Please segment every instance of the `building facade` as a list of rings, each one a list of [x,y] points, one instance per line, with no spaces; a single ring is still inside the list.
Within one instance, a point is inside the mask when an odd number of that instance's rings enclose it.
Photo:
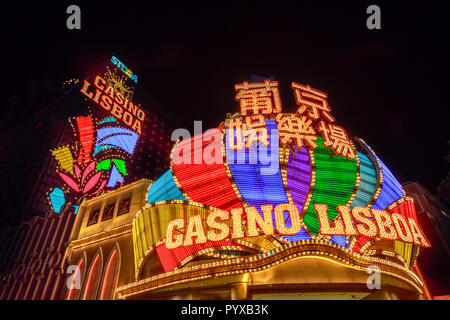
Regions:
[[[411,185],[403,187],[383,161],[362,138],[350,139],[344,129],[335,123],[324,93],[302,84],[291,83],[299,109],[294,113],[282,113],[277,81],[266,80],[260,83],[244,83],[236,85],[236,99],[240,104],[240,113],[229,115],[218,127],[177,142],[174,146],[167,165],[170,169],[154,180],[144,179],[129,181],[121,187],[80,197],[76,204],[65,203],[59,215],[52,213],[45,218],[35,219],[4,236],[0,258],[2,269],[1,299],[56,299],[79,300],[155,299],[433,299],[424,279],[429,273],[424,266],[417,263],[421,252],[429,252],[428,232],[422,232],[420,219],[429,209],[415,209],[422,199]],[[100,179],[88,186],[84,181],[100,176],[104,166],[91,166],[79,161],[67,167],[81,182],[65,179],[74,189],[90,190]],[[102,78],[98,76],[93,83],[100,83]]]

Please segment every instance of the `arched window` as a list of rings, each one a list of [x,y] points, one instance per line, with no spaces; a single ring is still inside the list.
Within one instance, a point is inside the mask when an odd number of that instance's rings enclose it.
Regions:
[[[77,268],[71,276],[66,280],[69,290],[66,297],[66,300],[78,300],[81,290],[81,286],[83,282],[83,279],[85,267],[85,258],[84,256],[79,259],[78,265],[77,263]]]
[[[95,256],[91,264],[88,272],[86,281],[84,286],[84,290],[82,300],[92,300],[96,299],[96,295],[98,284],[100,280],[100,276],[102,263],[102,257],[101,250],[95,255]]]
[[[120,258],[119,255],[118,245],[116,244],[111,253],[107,263],[106,264],[104,275],[103,282],[101,287],[100,300],[112,300],[114,297],[114,292],[118,275]]]

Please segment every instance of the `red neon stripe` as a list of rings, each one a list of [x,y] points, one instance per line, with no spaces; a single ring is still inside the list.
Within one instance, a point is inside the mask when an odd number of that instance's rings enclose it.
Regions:
[[[184,140],[177,145],[174,154],[179,150],[183,150],[183,147],[190,147],[191,152],[190,157],[190,164],[177,164],[173,163],[173,171],[177,178],[184,192],[194,201],[225,210],[241,207],[243,207],[235,192],[227,175],[223,159],[222,147],[223,139],[223,135],[220,130],[220,154],[215,159],[221,159],[220,163],[206,163],[203,154],[204,150],[215,141],[210,139],[210,135],[201,134],[189,139]],[[196,158],[198,163],[200,158],[202,163],[194,164]]]
[[[79,132],[79,137],[83,152],[80,151],[78,159],[78,163],[85,165],[91,161],[91,155],[93,144],[93,140],[94,136],[92,119],[89,115],[89,117],[85,117],[77,118],[76,120]],[[82,159],[84,155],[84,160]]]
[[[211,133],[198,135],[189,139],[184,140],[177,145],[174,154],[180,154],[176,152],[186,148],[192,152],[187,156],[189,164],[182,163],[178,164],[173,163],[173,172],[180,184],[182,190],[194,201],[224,210],[242,207],[242,204],[235,192],[228,177],[223,160],[222,146],[223,142],[223,135],[219,127],[216,132],[218,141],[211,137]],[[218,242],[211,242],[174,249],[169,250],[164,245],[156,248],[157,254],[164,268],[165,272],[172,270],[182,261],[193,254],[201,250],[217,246],[238,245],[228,241],[220,241]],[[217,148],[218,154],[215,158],[221,161],[209,161],[204,158],[204,152],[206,148],[212,149],[213,143],[217,143],[221,146]]]
[[[195,244],[190,246],[175,248],[177,249],[167,249],[164,243],[156,247],[156,253],[163,267],[165,273],[173,270],[178,264],[188,257],[197,252],[201,250],[214,247],[225,246],[240,246],[242,245],[226,240],[222,241],[211,241],[206,243],[200,244]]]

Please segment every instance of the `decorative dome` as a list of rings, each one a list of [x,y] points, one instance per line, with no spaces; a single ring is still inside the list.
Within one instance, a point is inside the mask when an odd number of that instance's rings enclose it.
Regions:
[[[413,200],[405,196],[404,190],[389,169],[363,140],[356,137],[353,144],[342,128],[329,122],[334,121],[327,104],[323,104],[323,115],[314,119],[314,114],[305,112],[308,106],[312,109],[312,96],[307,104],[305,92],[322,93],[309,87],[293,83],[297,102],[300,107],[297,113],[281,113],[281,106],[277,109],[277,101],[273,97],[277,92],[272,91],[272,102],[269,112],[255,112],[248,114],[243,106],[240,93],[235,97],[241,101],[241,114],[230,117],[218,128],[177,143],[172,150],[171,168],[150,186],[148,193],[149,208],[168,207],[166,221],[160,225],[163,230],[171,219],[185,217],[179,211],[179,206],[210,207],[228,211],[238,208],[255,207],[262,216],[261,205],[294,204],[302,219],[302,228],[298,233],[291,235],[273,235],[277,241],[284,244],[310,239],[322,239],[361,254],[376,239],[363,236],[348,236],[342,235],[324,236],[319,234],[320,224],[314,206],[318,204],[328,204],[328,220],[340,219],[336,207],[340,205],[364,207],[398,213],[406,217],[416,220]],[[164,230],[161,235],[151,241],[162,261],[165,271],[169,271],[192,258],[195,253],[216,247],[245,246],[265,252],[278,247],[266,236],[247,237],[241,240],[231,239],[190,245],[168,250],[164,244]],[[150,224],[139,213],[134,224],[141,226],[141,235],[149,232]],[[340,138],[348,138],[344,149],[332,139],[333,130],[340,130]],[[273,90],[275,82],[266,82],[261,85]],[[285,215],[286,228],[291,227],[290,215]],[[403,246],[398,252],[405,255],[406,250]],[[252,89],[252,84],[237,89]],[[250,143],[245,143],[248,136],[253,137]],[[243,126],[244,134],[239,133],[239,126]],[[135,261],[140,264],[143,255]],[[304,93],[296,94],[303,87]],[[298,116],[303,107],[303,116]],[[191,215],[199,214],[195,209]],[[404,243],[410,249],[412,245]]]

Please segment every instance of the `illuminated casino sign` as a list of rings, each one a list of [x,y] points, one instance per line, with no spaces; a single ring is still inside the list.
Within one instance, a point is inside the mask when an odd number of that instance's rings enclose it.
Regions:
[[[124,65],[119,59],[112,55],[111,62],[119,69],[133,81],[137,84],[137,78],[138,78],[136,74],[132,74],[134,73]]]
[[[203,224],[201,216],[190,217],[188,223],[183,219],[172,220],[168,225],[166,233],[166,247],[170,249],[213,241],[220,241],[230,238],[237,239],[247,237],[254,237],[260,234],[269,236],[276,234],[288,236],[296,235],[301,231],[302,225],[300,216],[297,207],[292,204],[278,204],[275,208],[271,205],[262,205],[263,218],[255,207],[245,207],[246,220],[242,219],[243,208],[232,209],[231,213],[221,210],[216,210],[208,214],[206,218],[206,232]],[[339,206],[335,209],[340,213],[341,220],[336,219],[332,226],[327,215],[328,204],[315,204],[314,208],[317,213],[320,226],[319,235],[365,236],[391,240],[398,240],[426,247],[430,246],[414,219],[404,217],[396,213],[390,214],[383,210],[370,209],[357,206],[350,210],[349,206]],[[183,229],[187,232],[174,235],[176,229]],[[290,220],[290,227],[286,226],[286,220]],[[246,230],[244,233],[244,222],[246,222]],[[275,221],[271,218],[274,211]],[[229,224],[231,218],[231,229]]]
[[[85,80],[81,89],[81,92],[90,99],[99,105],[105,110],[110,112],[115,118],[121,120],[133,130],[140,134],[142,133],[142,123],[145,118],[145,112],[127,98],[122,95],[119,91],[115,90],[112,86],[108,85],[105,79],[98,75],[95,78],[93,87],[89,81]]]
[[[172,151],[170,169],[150,185],[148,192],[148,204],[138,212],[133,222],[133,234],[136,274],[140,272],[148,255],[155,255],[165,272],[180,268],[189,261],[202,254],[214,256],[224,248],[239,255],[241,251],[267,254],[279,248],[287,248],[317,241],[356,255],[374,254],[381,242],[384,249],[413,264],[417,256],[418,248],[430,245],[420,228],[416,215],[413,199],[406,195],[401,185],[390,170],[366,142],[358,137],[350,138],[345,129],[337,124],[327,99],[327,94],[308,85],[293,82],[291,86],[298,109],[283,113],[277,81],[266,80],[260,83],[242,83],[235,85],[236,99],[240,106],[240,113],[228,115],[221,125],[202,134],[178,141]]]

